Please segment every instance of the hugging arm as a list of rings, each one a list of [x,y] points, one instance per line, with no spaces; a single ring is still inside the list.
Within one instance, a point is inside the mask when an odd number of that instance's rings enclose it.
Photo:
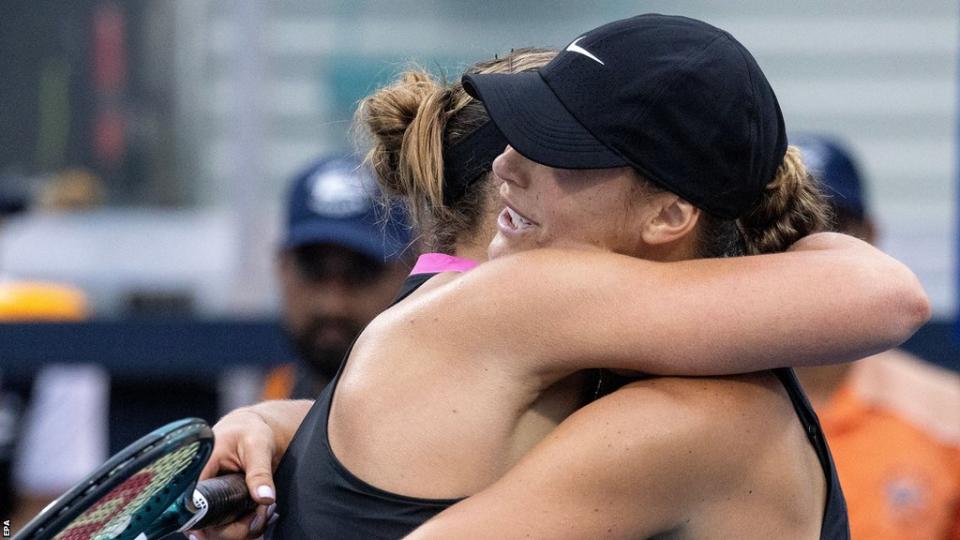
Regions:
[[[436,298],[453,320],[471,320],[471,325],[456,324],[444,329],[444,336],[466,348],[464,356],[507,360],[505,367],[554,378],[583,368],[600,367],[625,369],[664,375],[711,375],[749,372],[777,367],[821,365],[855,360],[900,344],[930,318],[928,299],[915,275],[906,266],[866,243],[841,234],[820,233],[803,238],[785,253],[664,263],[647,261],[608,253],[535,250],[491,261],[462,277]]]

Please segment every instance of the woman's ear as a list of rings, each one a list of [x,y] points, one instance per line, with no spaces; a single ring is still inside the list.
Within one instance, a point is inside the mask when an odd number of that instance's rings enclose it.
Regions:
[[[644,242],[652,246],[662,246],[676,242],[687,237],[697,224],[701,210],[673,193],[660,193],[652,196],[648,202],[649,218],[645,221],[642,231],[642,237]]]

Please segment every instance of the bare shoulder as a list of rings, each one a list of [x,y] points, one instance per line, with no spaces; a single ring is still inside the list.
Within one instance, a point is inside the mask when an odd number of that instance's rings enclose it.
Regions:
[[[621,445],[644,441],[649,444],[652,437],[667,444],[685,446],[691,455],[701,453],[711,464],[742,463],[745,456],[754,457],[759,446],[768,444],[786,430],[791,431],[800,427],[790,401],[782,385],[771,372],[735,376],[693,378],[659,377],[634,382],[582,409],[575,420],[584,424],[598,435],[615,437]],[[595,418],[604,418],[598,423]]]
[[[434,335],[443,330],[443,325],[451,319],[450,314],[444,308],[444,299],[457,289],[465,274],[445,271],[432,277],[402,300],[382,312],[370,322],[357,343],[355,349],[367,345],[367,341],[381,343],[392,340],[401,340],[423,338],[422,334]],[[389,335],[389,340],[383,337]]]
[[[435,371],[438,364],[450,369],[467,369],[472,373],[482,362],[473,360],[483,357],[477,352],[482,342],[469,330],[478,316],[450,299],[461,287],[467,273],[445,272],[432,277],[404,299],[380,313],[367,325],[354,344],[342,381],[349,386],[352,375],[372,366],[376,372],[396,362],[404,365],[404,373],[414,380],[428,372],[442,378],[442,373]],[[401,373],[382,374],[386,379],[396,381]],[[408,362],[408,358],[417,358],[415,363]],[[376,393],[382,393],[385,389],[381,388]]]
[[[592,473],[606,478],[612,488],[648,504],[665,504],[664,512],[672,512],[673,533],[668,537],[689,538],[725,537],[725,533],[741,537],[747,529],[761,537],[792,531],[814,532],[819,529],[827,486],[818,460],[783,386],[771,372],[716,378],[657,378],[635,382],[584,408],[569,419],[582,441],[589,441]]]

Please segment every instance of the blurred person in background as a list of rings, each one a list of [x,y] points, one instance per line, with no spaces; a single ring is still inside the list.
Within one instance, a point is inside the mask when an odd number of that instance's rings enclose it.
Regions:
[[[398,216],[379,207],[373,197],[377,188],[367,180],[359,162],[351,158],[326,158],[315,163],[295,178],[289,190],[285,236],[278,254],[276,267],[281,293],[283,327],[298,355],[298,363],[281,365],[268,374],[263,397],[267,399],[314,398],[335,375],[348,348],[367,323],[386,307],[410,269],[403,257],[408,241],[406,226]]]
[[[847,501],[853,538],[901,540],[914,539],[960,539],[960,375],[932,365],[901,350],[894,349],[854,363],[797,369],[802,383],[817,411],[832,451]],[[821,177],[836,211],[836,229],[871,243],[876,241],[876,229],[868,210],[861,174],[855,160],[838,140],[806,133],[791,140],[800,147],[809,168]]]

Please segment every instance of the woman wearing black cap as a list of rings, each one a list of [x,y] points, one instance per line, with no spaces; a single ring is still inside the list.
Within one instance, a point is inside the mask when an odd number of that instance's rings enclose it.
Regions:
[[[336,384],[329,387],[303,425],[281,467],[278,532],[281,536],[394,537],[462,496],[480,491],[500,476],[568,412],[570,399],[546,405],[537,397],[577,369],[596,366],[664,372],[719,373],[760,366],[838,359],[907,335],[927,315],[923,297],[904,268],[850,240],[821,236],[802,241],[793,253],[736,260],[715,259],[664,264],[610,255],[611,251],[665,261],[781,249],[819,224],[813,202],[797,206],[797,192],[805,190],[802,164],[789,154],[770,171],[771,188],[721,184],[715,195],[727,208],[709,216],[682,198],[661,181],[660,188],[640,181],[637,170],[583,142],[566,125],[556,124],[571,135],[569,152],[581,151],[588,171],[562,170],[534,163],[508,149],[494,168],[504,179],[509,208],[500,215],[496,253],[535,247],[559,247],[579,250],[577,255],[545,249],[492,262],[462,276],[441,274],[376,320],[360,338]],[[790,450],[778,459],[795,466],[780,472],[784,496],[796,494],[800,527],[818,528],[825,490],[817,454],[810,450],[789,398],[773,376],[760,374],[720,381],[653,381],[654,391],[631,386],[597,403],[621,403],[624,396],[645,395],[636,405],[665,415],[674,408],[690,412],[741,409],[727,428],[780,430],[772,452]],[[859,329],[835,314],[851,306],[889,308],[890,298],[867,299],[841,285],[834,272],[873,280],[875,271],[856,259],[867,254],[887,273],[883,280],[908,297],[898,317],[882,316],[869,334],[850,335]],[[742,222],[724,219],[724,213],[737,211],[737,198],[726,193],[754,189],[740,198],[762,199],[765,207]],[[685,385],[717,399],[666,405],[656,400],[678,394]],[[603,58],[576,43],[554,63],[574,54],[602,64]],[[734,153],[738,140],[716,141],[718,151]],[[721,182],[740,172],[732,163],[730,171],[714,171]],[[440,536],[461,537],[487,533],[478,528]],[[823,279],[829,299],[812,298]],[[753,181],[766,163],[747,166]],[[779,296],[790,301],[786,314],[773,300]],[[605,500],[584,508],[600,515]],[[670,441],[670,426],[660,426],[663,440]],[[581,530],[589,538],[607,529]],[[755,487],[767,499],[770,485]],[[608,162],[587,161],[590,153]],[[685,459],[701,460],[700,450]],[[796,343],[782,343],[798,333]],[[618,446],[617,455],[632,455]]]
[[[608,24],[579,37],[552,63],[535,73],[465,76],[466,91],[481,100],[510,145],[494,163],[493,172],[505,182],[500,190],[507,208],[489,254],[496,256],[556,243],[594,224],[604,235],[603,219],[624,199],[649,210],[629,213],[622,230],[637,232],[610,236],[626,252],[663,261],[783,250],[795,234],[822,226],[824,203],[793,146],[788,148],[783,119],[774,93],[753,58],[730,34],[700,22],[685,18],[647,15]],[[503,479],[420,528],[412,538],[490,537],[559,538],[849,538],[846,510],[834,467],[817,420],[791,371],[779,371],[711,379],[650,379],[633,382],[575,413]],[[705,295],[698,311],[715,312],[720,320],[736,317],[725,300]],[[664,290],[651,287],[651,296],[662,302]]]

